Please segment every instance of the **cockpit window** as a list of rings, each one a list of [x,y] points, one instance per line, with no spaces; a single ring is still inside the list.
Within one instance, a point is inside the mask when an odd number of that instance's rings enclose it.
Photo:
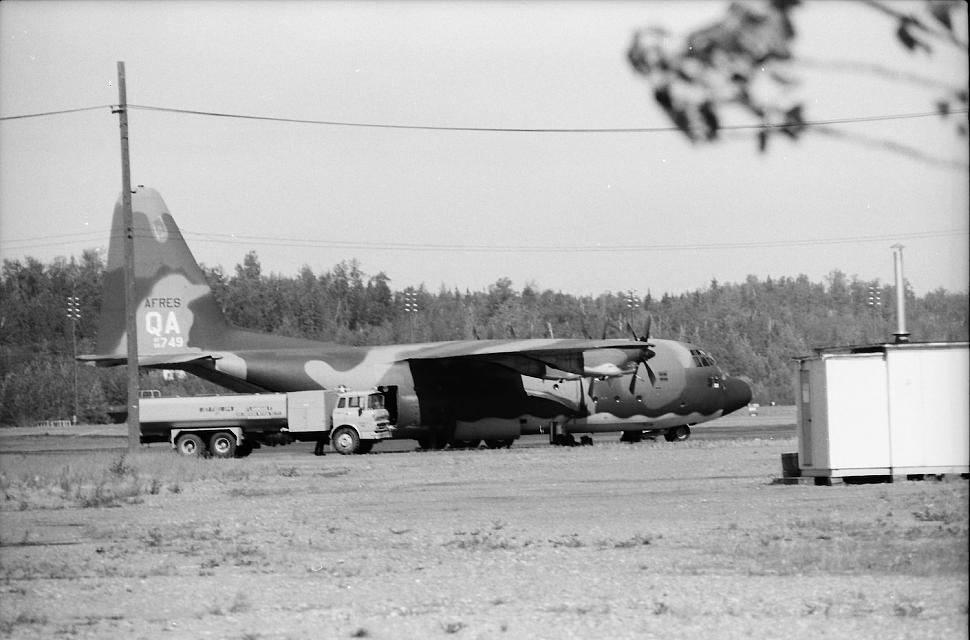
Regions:
[[[690,351],[694,367],[711,367],[716,365],[715,359],[702,350],[693,347]]]

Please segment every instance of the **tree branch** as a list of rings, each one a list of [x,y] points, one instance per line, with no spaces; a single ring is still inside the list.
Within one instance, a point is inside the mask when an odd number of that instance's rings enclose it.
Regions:
[[[840,138],[859,145],[896,153],[910,158],[940,167],[964,171],[970,168],[970,162],[963,160],[949,159],[932,156],[916,148],[886,138],[875,138],[833,127],[824,125],[811,127],[808,131],[835,138]]]
[[[791,60],[792,65],[810,68],[846,72],[866,73],[893,81],[904,82],[923,87],[948,91],[955,94],[966,91],[966,87],[961,87],[915,73],[903,72],[875,63],[847,60],[829,60],[801,57]]]
[[[960,40],[954,32],[950,30],[945,30],[933,29],[911,15],[904,13],[885,5],[877,0],[858,0],[859,2],[895,19],[914,27],[929,35],[953,45],[965,52],[968,51],[968,44]]]

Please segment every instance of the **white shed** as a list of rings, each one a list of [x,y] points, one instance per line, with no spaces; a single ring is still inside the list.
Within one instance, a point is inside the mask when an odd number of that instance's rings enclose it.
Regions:
[[[906,343],[818,349],[814,355],[797,358],[800,367],[795,380],[798,405],[798,464],[802,476],[830,477],[970,473],[970,349],[967,342],[956,343]]]

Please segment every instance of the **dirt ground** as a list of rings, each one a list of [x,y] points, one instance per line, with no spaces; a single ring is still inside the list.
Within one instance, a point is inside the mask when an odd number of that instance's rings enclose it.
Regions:
[[[823,487],[772,484],[781,473],[780,454],[797,450],[794,438],[626,445],[614,441],[592,447],[390,453],[364,456],[313,456],[296,449],[239,460],[203,460],[183,474],[169,451],[153,450],[113,464],[116,476],[135,478],[144,489],[124,499],[68,500],[70,487],[31,482],[29,465],[79,465],[73,456],[9,454],[0,459],[5,476],[0,518],[0,635],[18,638],[407,638],[430,637],[489,638],[967,638],[968,617],[968,482],[962,479]]]

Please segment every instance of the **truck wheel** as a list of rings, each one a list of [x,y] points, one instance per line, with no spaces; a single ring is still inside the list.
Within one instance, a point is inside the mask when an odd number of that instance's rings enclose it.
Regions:
[[[685,425],[675,427],[667,430],[664,435],[665,440],[669,442],[679,442],[687,440],[689,437],[691,432],[689,426]]]
[[[340,427],[334,433],[332,437],[332,446],[334,450],[343,455],[350,455],[358,452],[360,445],[360,441],[359,436],[353,428],[347,427]]]
[[[212,456],[216,458],[234,458],[237,448],[235,436],[229,432],[216,432],[209,438],[209,449]]]
[[[176,449],[178,453],[182,455],[200,457],[205,451],[205,447],[202,440],[198,435],[189,433],[190,434],[181,434],[176,441]]]

